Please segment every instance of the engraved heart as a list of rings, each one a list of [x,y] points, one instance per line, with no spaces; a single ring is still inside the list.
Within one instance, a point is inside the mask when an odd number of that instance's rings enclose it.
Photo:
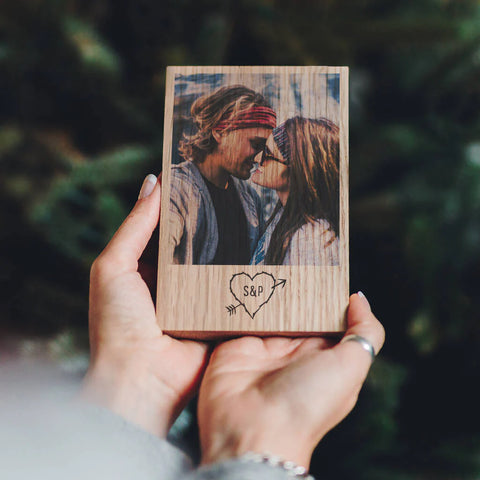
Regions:
[[[230,288],[231,292],[235,298],[245,309],[252,319],[259,310],[264,305],[270,300],[275,288],[275,278],[271,274],[264,272],[255,274],[253,277],[245,273],[241,273],[233,275],[230,282]]]

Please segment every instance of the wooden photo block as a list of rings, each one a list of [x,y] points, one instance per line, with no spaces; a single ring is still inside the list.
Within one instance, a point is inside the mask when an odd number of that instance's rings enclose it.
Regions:
[[[348,68],[344,67],[169,67],[167,73],[157,303],[157,316],[162,329],[173,336],[187,338],[219,338],[246,334],[299,336],[337,334],[344,331],[349,290],[348,223]]]

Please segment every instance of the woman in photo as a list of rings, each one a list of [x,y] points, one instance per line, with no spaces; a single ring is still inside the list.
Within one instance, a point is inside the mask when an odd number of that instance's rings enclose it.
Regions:
[[[267,141],[263,152],[257,155],[258,168],[251,178],[254,183],[275,190],[279,200],[258,243],[250,263],[256,265],[339,265],[338,213],[339,195],[339,127],[325,118],[313,119],[295,117],[289,119],[273,130]]]

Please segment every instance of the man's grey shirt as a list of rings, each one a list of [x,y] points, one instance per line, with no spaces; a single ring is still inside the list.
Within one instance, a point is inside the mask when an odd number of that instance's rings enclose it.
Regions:
[[[192,161],[186,161],[171,167],[169,218],[169,253],[173,258],[173,264],[198,264],[202,265],[211,264],[215,256],[218,244],[218,229],[214,206],[207,186],[197,166]],[[251,255],[254,251],[263,226],[262,206],[258,195],[252,186],[245,181],[232,177],[233,181],[241,203],[245,213],[250,250]]]

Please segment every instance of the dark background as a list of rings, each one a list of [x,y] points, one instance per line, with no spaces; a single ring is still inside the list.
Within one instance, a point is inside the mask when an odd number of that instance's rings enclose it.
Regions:
[[[421,0],[306,1],[240,0],[234,1],[196,0],[156,1],[139,0],[3,1],[0,5],[0,296],[0,337],[4,342],[0,360],[14,356],[44,356],[79,379],[87,364],[86,334],[89,266],[132,207],[145,174],[160,171],[166,65],[350,65],[350,217],[351,291],[363,290],[387,330],[387,342],[370,375],[354,413],[322,441],[314,457],[312,473],[323,479],[476,479],[480,474],[479,356],[480,338],[480,8],[477,1]],[[196,445],[192,405],[176,438],[189,449]]]

